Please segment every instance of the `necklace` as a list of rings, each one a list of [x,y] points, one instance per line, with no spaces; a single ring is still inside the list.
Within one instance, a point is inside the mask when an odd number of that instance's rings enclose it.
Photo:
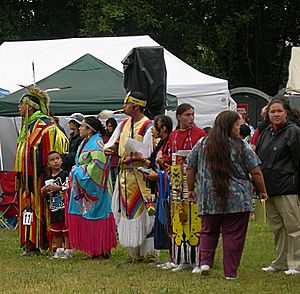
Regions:
[[[183,148],[183,150],[192,150],[193,146],[191,136],[191,129],[190,127],[186,137],[184,141]],[[176,130],[175,137],[172,146],[172,153],[176,153],[178,149],[177,142],[177,140],[179,132],[180,131]]]

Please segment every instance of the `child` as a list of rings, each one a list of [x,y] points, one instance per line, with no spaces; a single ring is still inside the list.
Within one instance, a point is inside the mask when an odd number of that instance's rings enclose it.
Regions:
[[[250,127],[246,124],[242,124],[240,127],[240,133],[241,139],[247,142],[248,143],[250,143],[251,137],[251,131]]]
[[[72,251],[70,247],[68,235],[68,229],[65,224],[65,217],[64,196],[63,192],[64,186],[68,173],[62,170],[62,165],[63,161],[59,153],[55,151],[48,152],[47,159],[48,166],[52,172],[50,176],[45,177],[44,184],[42,191],[43,195],[47,197],[49,201],[50,215],[50,232],[52,241],[52,245],[56,244],[57,248],[56,252],[53,258],[61,258],[65,259],[71,257]]]

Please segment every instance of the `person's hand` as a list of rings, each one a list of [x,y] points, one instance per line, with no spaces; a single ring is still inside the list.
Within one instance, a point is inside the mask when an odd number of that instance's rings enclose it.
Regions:
[[[189,202],[193,203],[197,202],[196,195],[195,191],[188,191],[188,198]]]
[[[50,189],[48,187],[50,186],[44,186],[44,188],[43,186],[41,190],[42,194],[44,194],[48,193],[48,189]]]
[[[115,150],[112,148],[106,148],[105,150],[104,148],[104,152],[107,156],[114,155],[115,154]]]
[[[259,193],[259,195],[260,199],[267,200],[269,198],[266,192],[262,193]]]
[[[50,185],[46,186],[49,187],[50,191],[54,193],[56,193],[62,190],[62,187],[57,185]]]
[[[163,157],[160,157],[156,159],[156,162],[161,166],[163,166],[164,161]]]
[[[151,181],[158,181],[158,174],[154,171],[151,169],[149,169],[150,173],[145,177]]]
[[[134,157],[136,161],[141,161],[145,162],[145,160],[146,160],[142,154],[142,153],[136,151],[134,152],[133,153],[133,157]]]
[[[126,164],[130,163],[130,156],[126,156],[128,157],[124,157],[122,161],[125,165]]]
[[[56,187],[53,185],[47,185],[43,187],[42,190],[43,195],[45,193],[46,194],[50,192],[54,192],[53,189],[53,187]]]

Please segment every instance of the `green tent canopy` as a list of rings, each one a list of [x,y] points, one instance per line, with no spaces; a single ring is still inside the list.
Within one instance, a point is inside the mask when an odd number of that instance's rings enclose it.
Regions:
[[[123,87],[123,74],[90,54],[86,54],[77,60],[44,79],[36,83],[36,86],[44,90],[47,90],[50,97],[50,107],[56,115],[69,115],[75,112],[80,112],[84,114],[96,114],[105,109],[116,110],[122,108],[124,97],[126,93]],[[21,96],[26,92],[22,89],[7,96],[0,99],[0,116],[18,116],[18,103]],[[176,109],[177,105],[177,97],[167,94],[167,109]]]

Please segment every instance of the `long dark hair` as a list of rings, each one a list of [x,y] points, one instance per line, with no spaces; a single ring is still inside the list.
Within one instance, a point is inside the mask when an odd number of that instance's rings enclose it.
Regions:
[[[172,120],[169,116],[165,115],[157,115],[154,119],[154,125],[157,130],[160,131],[163,126],[165,126],[167,131],[168,135],[172,132],[173,126]]]
[[[154,119],[154,126],[160,134],[161,128],[165,126],[167,134],[166,138],[160,140],[158,144],[153,151],[150,157],[150,163],[149,167],[153,169],[155,171],[157,171],[157,167],[156,160],[158,152],[162,149],[163,152],[163,148],[167,147],[167,145],[170,133],[172,132],[173,126],[172,120],[169,116],[165,115],[157,115]],[[154,182],[150,181],[149,183],[150,185],[151,193],[155,193],[157,186],[158,185]],[[159,169],[164,167],[160,166]]]
[[[84,118],[84,122],[85,122],[89,125],[94,129],[93,132],[95,135],[95,131],[100,133],[101,135],[105,135],[105,129],[103,125],[100,120],[99,121],[96,117],[92,116],[89,116]]]
[[[111,117],[112,118],[108,118],[105,123],[107,128],[109,124],[113,127],[113,131],[115,130],[117,126],[117,122],[115,118]],[[111,137],[112,133],[109,133],[107,129],[106,130],[106,135],[107,137]]]
[[[283,107],[287,112],[287,116],[288,120],[292,122],[298,126],[300,126],[300,113],[298,109],[296,108],[292,108],[290,104],[290,102],[286,96],[280,94],[276,96],[270,100],[267,106],[267,117],[269,122],[269,117],[268,115],[270,107],[274,104],[277,103],[281,104]]]
[[[221,198],[222,203],[225,208],[226,198],[229,192],[229,177],[232,172],[233,168],[232,162],[230,156],[229,140],[228,139],[231,135],[232,130],[233,126],[240,118],[239,113],[232,111],[223,111],[217,116],[215,120],[214,125],[207,139],[204,149],[204,153],[206,154],[207,158],[208,167],[212,176],[213,186],[215,190],[217,195]]]
[[[172,132],[173,126],[172,120],[169,116],[165,115],[159,115],[155,117],[154,121],[154,125],[156,129],[160,132],[161,129],[164,125],[166,128],[167,132],[167,136],[165,139],[161,139],[156,147],[152,153],[150,157],[150,167],[154,170],[156,170],[156,157],[158,152],[161,148],[167,144],[169,137],[170,133]]]

